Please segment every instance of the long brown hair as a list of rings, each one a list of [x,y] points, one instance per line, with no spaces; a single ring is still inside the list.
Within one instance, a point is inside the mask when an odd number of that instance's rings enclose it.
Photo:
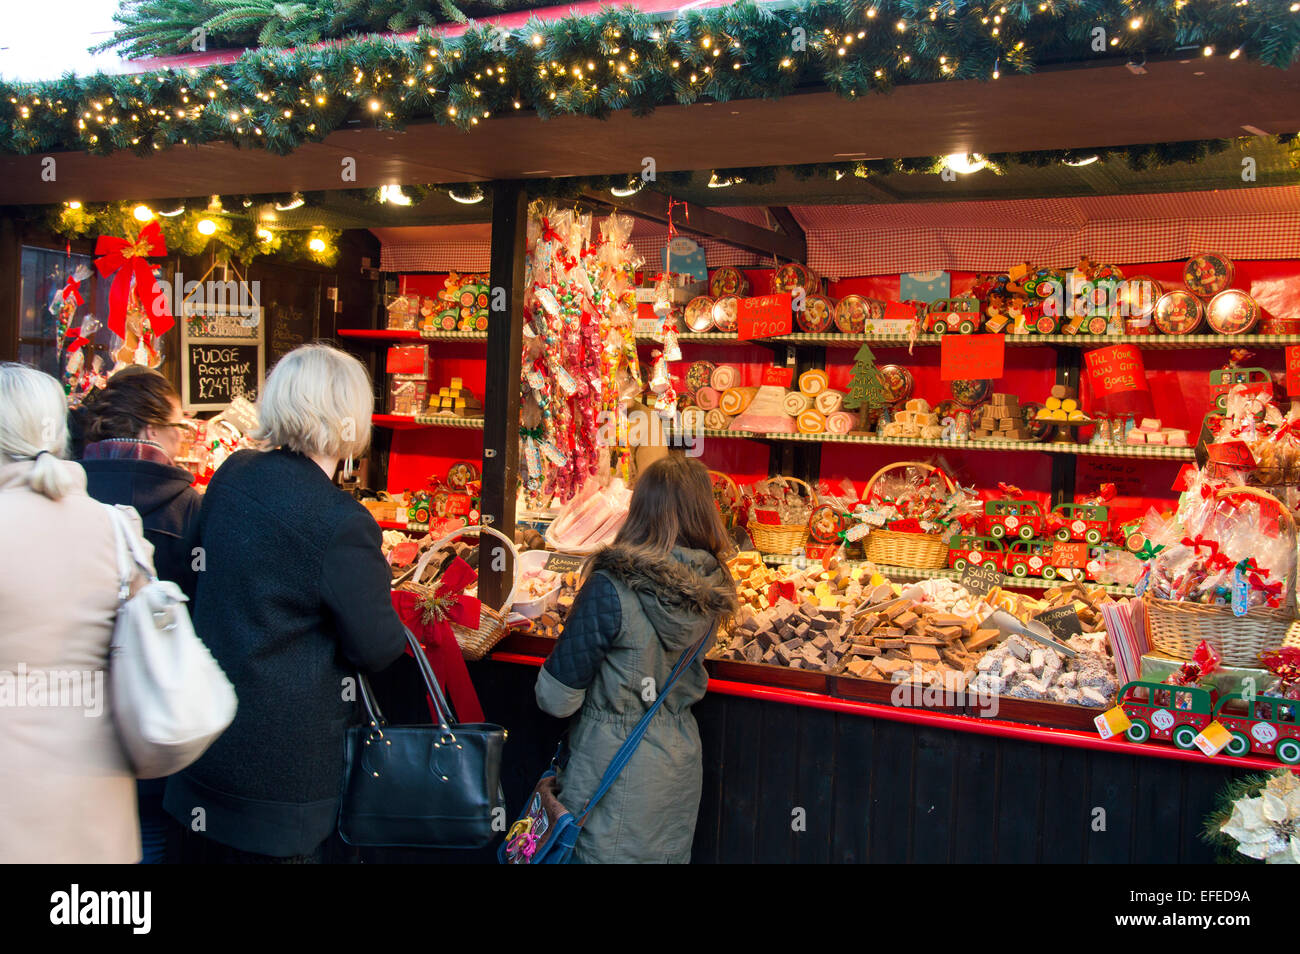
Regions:
[[[709,552],[722,563],[730,556],[734,549],[715,505],[711,481],[707,469],[699,461],[680,454],[671,454],[656,461],[639,473],[631,500],[627,518],[614,541],[614,545],[642,549],[658,555],[666,555],[676,546]]]
[[[171,422],[173,404],[180,402],[179,395],[168,379],[157,371],[137,366],[128,366],[113,375],[88,406],[85,440],[91,442],[115,438],[137,438],[147,425],[162,426]]]

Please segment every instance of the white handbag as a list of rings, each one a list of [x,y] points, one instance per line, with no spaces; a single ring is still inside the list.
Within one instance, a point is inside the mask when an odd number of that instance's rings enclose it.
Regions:
[[[238,704],[233,686],[193,628],[186,606],[187,597],[173,582],[158,580],[143,543],[121,510],[105,504],[114,527],[120,588],[109,662],[109,683],[112,714],[121,741],[138,778],[156,778],[172,774],[193,763],[232,722]],[[149,580],[132,597],[130,588],[138,570]]]

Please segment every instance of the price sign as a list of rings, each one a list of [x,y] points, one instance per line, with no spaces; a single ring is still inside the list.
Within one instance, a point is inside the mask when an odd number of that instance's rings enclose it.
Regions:
[[[1300,397],[1300,346],[1287,346],[1286,351],[1286,385],[1288,396],[1293,398]]]
[[[1065,606],[1046,611],[1037,615],[1034,619],[1046,626],[1053,636],[1063,642],[1068,641],[1070,637],[1080,635],[1082,630],[1077,614],[1072,603]]]
[[[762,385],[789,388],[793,381],[794,369],[789,367],[771,366],[765,368],[762,377]]]
[[[1088,558],[1088,544],[1081,542],[1063,542],[1057,541],[1053,545],[1049,560],[1050,565],[1059,568],[1085,568]]]
[[[989,563],[977,566],[973,564],[967,566],[963,571],[959,581],[961,585],[971,592],[977,595],[985,595],[1002,584],[1003,578],[997,567]]]
[[[943,335],[941,343],[941,381],[981,379],[996,379],[1002,377],[1004,368],[1005,336],[996,334],[980,335],[952,335]]]
[[[1206,448],[1209,460],[1213,463],[1229,467],[1246,468],[1253,468],[1257,465],[1255,459],[1248,445],[1240,440],[1208,444]]]
[[[1098,395],[1103,396],[1130,391],[1149,391],[1141,351],[1134,345],[1116,345],[1089,351],[1084,355],[1093,388]]]
[[[545,570],[561,573],[578,572],[586,558],[578,555],[562,553],[552,553],[548,557],[544,565]]]
[[[784,293],[757,297],[741,298],[737,304],[737,340],[748,340],[790,334],[793,326],[792,295]]]

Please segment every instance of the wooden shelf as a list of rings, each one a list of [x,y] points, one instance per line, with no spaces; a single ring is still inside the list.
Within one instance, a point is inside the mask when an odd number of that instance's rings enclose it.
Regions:
[[[488,332],[423,332],[415,330],[364,329],[339,329],[336,334],[341,338],[378,343],[385,342],[410,342],[415,343],[433,341],[486,341]]]
[[[1300,335],[1291,334],[1273,335],[1252,334],[1236,335],[1203,334],[1178,336],[1162,335],[1096,335],[1084,334],[1022,335],[1006,334],[1006,346],[1059,346],[1085,348],[1117,344],[1137,344],[1145,349],[1164,350],[1229,347],[1278,348],[1300,344]],[[908,335],[821,333],[800,333],[761,339],[739,340],[734,333],[701,333],[681,332],[678,336],[679,341],[710,345],[771,344],[805,345],[838,348],[855,348],[865,343],[889,347],[910,347]],[[945,335],[919,334],[914,343],[919,346],[934,346],[940,344]],[[638,336],[638,343],[657,343],[652,337]]]
[[[771,433],[748,435],[766,440],[823,443],[843,443],[888,446],[902,446],[1010,452],[1041,452],[1082,456],[1094,456],[1186,461],[1195,459],[1195,447],[1172,447],[1161,445],[1101,445],[986,439],[974,438],[966,440],[930,440],[919,438],[893,438],[862,434],[835,435],[823,434]],[[724,432],[729,434],[746,432]]]
[[[403,415],[375,414],[371,416],[373,425],[396,430],[408,430],[429,427],[444,427],[483,430],[483,418],[465,418],[422,416],[414,417]]]
[[[892,581],[910,582],[936,578],[959,579],[961,575],[958,571],[946,568],[934,569],[920,569],[876,564],[876,569]],[[1003,575],[1003,588],[1048,589],[1069,582],[1059,579],[1047,580],[1036,577],[1018,577]],[[785,566],[795,564],[800,561],[809,566],[817,565],[820,561],[794,555],[776,555],[764,554],[763,559],[766,564],[773,566]],[[1133,596],[1134,592],[1133,586],[1103,585],[1106,592],[1114,595]],[[850,560],[844,562],[851,566],[861,565],[868,561]]]
[[[339,329],[336,333],[339,338],[373,342],[420,342],[420,335],[418,331],[412,330],[364,329]]]

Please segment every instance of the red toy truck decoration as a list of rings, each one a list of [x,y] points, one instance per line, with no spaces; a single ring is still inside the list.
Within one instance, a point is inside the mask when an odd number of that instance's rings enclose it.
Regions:
[[[995,537],[971,535],[955,535],[949,542],[949,567],[960,572],[970,565],[978,566],[993,565],[1000,572],[1004,572],[1006,551],[1001,541]]]
[[[1008,535],[1028,540],[1039,536],[1043,526],[1043,516],[1038,504],[1030,500],[1016,499],[1000,499],[985,502],[983,529],[985,535],[1000,538]]]
[[[1105,505],[1080,503],[1068,504],[1064,503],[1058,505],[1053,509],[1050,521],[1056,539],[1063,542],[1080,541],[1096,546],[1110,536],[1109,508]]]
[[[936,300],[928,305],[924,331],[940,334],[954,332],[961,334],[972,334],[978,330],[981,322],[980,304],[977,298],[970,296]]]
[[[1252,700],[1245,700],[1240,693],[1230,693],[1215,701],[1212,691],[1196,686],[1179,686],[1162,683],[1137,681],[1124,684],[1117,699],[1132,725],[1124,732],[1128,741],[1141,744],[1154,739],[1169,741],[1181,749],[1194,749],[1196,736],[1212,721],[1218,721],[1233,737],[1223,751],[1228,755],[1243,756],[1248,754],[1273,755],[1287,765],[1300,764],[1300,701],[1270,696],[1257,696]]]
[[[1051,563],[1053,544],[1048,540],[1028,538],[1017,540],[1009,545],[1005,559],[1005,574],[1015,577],[1022,578],[1033,576],[1049,580],[1056,578],[1056,570]]]

